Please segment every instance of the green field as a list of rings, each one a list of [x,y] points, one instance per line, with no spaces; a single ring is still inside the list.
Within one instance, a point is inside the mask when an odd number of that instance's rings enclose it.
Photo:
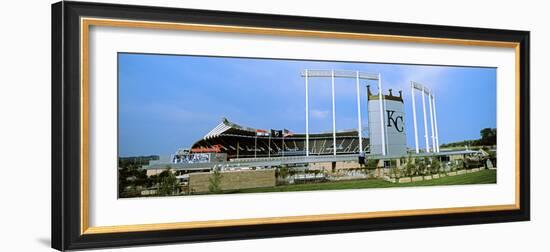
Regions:
[[[443,178],[422,181],[407,183],[393,183],[378,179],[344,181],[319,183],[301,184],[287,185],[262,188],[242,189],[230,193],[244,193],[267,192],[277,192],[300,191],[325,190],[357,189],[370,188],[408,187],[415,186],[451,185],[482,184],[496,183],[496,170],[484,170],[479,172],[471,173],[460,175],[443,177]]]

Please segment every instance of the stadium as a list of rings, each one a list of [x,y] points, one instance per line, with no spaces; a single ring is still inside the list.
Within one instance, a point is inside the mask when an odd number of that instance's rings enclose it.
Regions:
[[[223,118],[221,123],[215,127],[200,140],[193,144],[188,153],[225,153],[228,159],[269,157],[300,156],[305,156],[306,150],[306,135],[302,133],[296,134],[286,129],[278,130],[273,129],[269,130],[244,127]],[[335,147],[337,155],[348,154],[357,154],[361,152],[359,145],[357,129],[336,132],[336,147],[333,144],[333,137],[332,132],[311,134],[309,137],[309,155],[333,155]],[[368,138],[361,139],[365,144],[362,151],[368,153]],[[178,154],[173,157],[178,159]],[[186,154],[185,151],[180,154]]]
[[[171,155],[162,156],[157,160],[152,160],[145,167],[148,176],[159,174],[168,168],[176,173],[188,192],[207,192],[213,171],[225,172],[224,176],[230,185],[224,185],[224,189],[254,188],[275,186],[281,182],[276,178],[282,169],[290,168],[304,173],[285,177],[283,183],[294,183],[298,181],[321,181],[346,179],[381,178],[389,179],[394,168],[404,171],[408,163],[421,163],[429,167],[434,162],[440,163],[442,171],[451,171],[451,167],[463,166],[466,161],[479,168],[483,160],[479,151],[467,150],[456,150],[440,151],[439,142],[435,98],[432,91],[423,85],[411,81],[411,99],[413,111],[413,131],[415,143],[414,149],[407,147],[403,93],[399,91],[397,96],[389,89],[387,94],[383,94],[380,74],[365,73],[357,71],[327,70],[304,70],[301,75],[305,81],[305,133],[296,133],[287,129],[263,129],[243,126],[224,118],[207,133],[188,147],[181,148]],[[332,132],[309,132],[308,78],[330,78],[332,86]],[[335,112],[334,85],[337,78],[350,78],[356,80],[357,116],[357,129],[336,130],[337,116]],[[425,145],[424,149],[419,149],[419,141],[416,110],[416,92],[420,92]],[[362,127],[361,100],[362,95],[367,101],[367,127]],[[378,85],[378,93],[374,95],[368,82],[376,81]],[[366,94],[360,94],[360,82],[366,83]],[[368,131],[368,137],[363,137],[363,131]],[[363,168],[362,172],[356,171]]]
[[[426,150],[419,150],[417,127],[416,109],[413,109],[415,145],[415,151],[407,149],[403,92],[399,91],[396,96],[390,88],[388,94],[383,94],[380,74],[341,70],[304,70],[301,74],[305,81],[306,94],[305,99],[305,133],[296,133],[287,129],[263,129],[243,126],[224,118],[201,138],[195,141],[191,146],[182,148],[169,156],[161,156],[159,160],[152,161],[145,169],[162,169],[169,165],[175,169],[190,171],[198,170],[203,171],[215,168],[250,167],[263,167],[268,168],[291,164],[291,165],[324,162],[353,161],[363,165],[366,159],[395,159],[412,153],[416,156],[427,156],[440,155],[434,94],[426,87],[416,82],[411,82],[412,107],[415,108],[415,90],[422,94],[422,107]],[[336,130],[335,100],[334,95],[331,101],[333,106],[332,117],[332,132],[309,132],[309,110],[308,83],[310,78],[329,78],[333,87],[336,83],[335,79],[347,78],[356,80],[357,116],[357,129]],[[366,84],[367,116],[368,122],[367,127],[363,128],[362,121],[360,83],[367,83],[377,81],[379,93],[373,93],[369,84]],[[427,116],[425,99],[429,107],[429,116]],[[363,137],[363,131],[368,131],[368,137]]]

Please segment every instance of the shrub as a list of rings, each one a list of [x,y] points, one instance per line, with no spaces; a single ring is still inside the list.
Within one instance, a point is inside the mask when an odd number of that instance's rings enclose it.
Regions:
[[[400,178],[401,176],[401,172],[399,168],[397,167],[392,167],[390,170],[391,176],[394,178]]]
[[[432,174],[436,174],[440,172],[441,165],[439,160],[436,156],[435,158],[432,158],[431,165],[431,172]]]
[[[407,175],[408,176],[414,176],[416,174],[417,170],[416,166],[413,162],[413,160],[410,154],[408,156],[405,168],[405,172]]]
[[[276,170],[276,177],[282,179],[283,179],[289,176],[290,174],[289,168],[288,167],[283,165],[277,169]]]
[[[422,160],[417,159],[417,170],[416,174],[423,175],[425,175],[426,174],[427,166],[426,167],[427,161],[426,163],[427,159],[425,156]]]
[[[379,162],[379,160],[377,159],[369,159],[367,162],[366,167],[367,165],[367,168],[373,169],[377,168],[377,166]]]
[[[221,187],[221,182],[222,176],[218,169],[214,169],[212,176],[209,179],[209,185],[208,187],[210,192],[213,193],[220,193],[222,192]]]

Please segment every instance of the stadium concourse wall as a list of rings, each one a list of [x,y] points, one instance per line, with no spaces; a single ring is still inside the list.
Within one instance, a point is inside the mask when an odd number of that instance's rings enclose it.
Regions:
[[[308,165],[308,169],[313,170],[328,170],[337,169],[335,170],[341,169],[345,169],[358,168],[362,167],[359,163],[358,161],[341,161],[339,162],[321,162],[311,163]]]
[[[225,191],[251,188],[268,187],[272,187],[276,185],[275,169],[264,169],[260,170],[227,171],[225,171],[220,173],[221,177],[219,186],[221,190]],[[188,187],[189,192],[199,194],[204,193],[208,193],[214,174],[210,172],[198,172],[189,174]]]

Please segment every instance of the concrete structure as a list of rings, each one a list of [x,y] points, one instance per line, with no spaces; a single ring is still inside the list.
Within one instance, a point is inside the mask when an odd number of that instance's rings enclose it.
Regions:
[[[335,168],[343,168],[348,165],[340,164],[341,163],[346,163],[350,165],[354,164],[358,159],[359,154],[349,154],[343,155],[308,156],[270,157],[233,159],[227,162],[213,163],[179,164],[169,163],[155,163],[142,167],[147,170],[147,174],[155,175],[161,172],[169,166],[173,170],[188,173],[192,173],[209,171],[213,169],[230,170],[237,170],[245,168],[261,168],[278,167],[282,165],[311,164],[326,164],[327,169],[329,163],[335,163]],[[463,160],[465,156],[476,155],[479,151],[465,150],[459,151],[450,151],[434,153],[427,153],[411,154],[411,158],[424,157],[436,157],[441,159],[450,161]],[[395,160],[409,157],[405,155],[368,155],[367,158],[370,159],[379,160],[378,166],[384,167],[384,160]],[[398,166],[402,166],[404,162],[397,162]]]
[[[370,86],[367,86],[369,128],[370,150],[370,155],[395,156],[406,155],[406,146],[405,121],[404,104],[401,90],[399,92],[399,96],[394,96],[390,88],[388,95],[383,95],[380,88],[378,94],[373,94],[370,89]]]
[[[273,169],[267,169],[263,170],[232,171],[220,172],[221,176],[219,185],[221,190],[226,191],[250,188],[267,187],[272,187],[276,185],[275,170]],[[209,193],[210,180],[214,174],[210,172],[201,172],[199,173],[190,173],[188,179],[188,191],[191,193]]]

